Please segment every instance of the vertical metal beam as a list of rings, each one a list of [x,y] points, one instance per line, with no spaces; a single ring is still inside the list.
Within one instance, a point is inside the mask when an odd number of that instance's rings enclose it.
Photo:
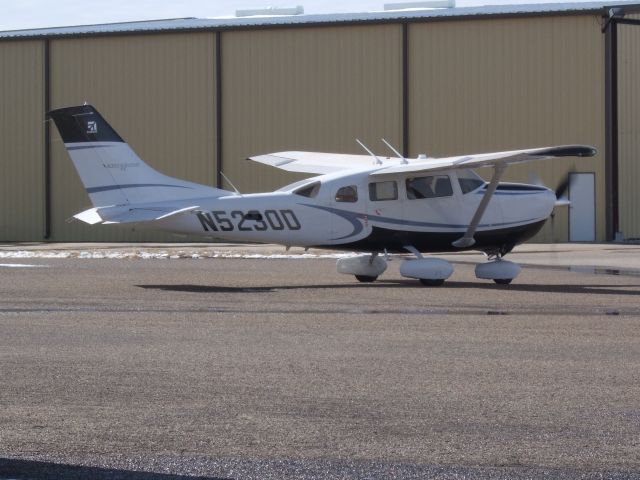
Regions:
[[[409,84],[408,73],[409,75],[408,45],[409,25],[403,22],[402,27],[402,82],[401,80],[402,90],[402,153],[404,157],[408,157],[410,153],[409,148]]]
[[[50,40],[45,38],[44,42],[43,63],[43,74],[44,92],[43,105],[45,114],[44,127],[43,176],[44,183],[43,188],[44,206],[43,213],[43,238],[48,241],[51,237],[51,155],[50,132],[50,123],[46,117],[47,113],[50,109]]]
[[[222,122],[222,103],[223,99],[222,88],[222,52],[221,45],[222,33],[216,30],[215,35],[215,109],[216,132],[216,187],[222,188],[222,174],[223,162],[222,157],[223,153]]]
[[[619,195],[618,190],[619,186],[618,169],[618,76],[617,23],[616,18],[611,18],[608,27],[605,31],[605,151],[605,180],[606,240],[613,241],[619,229]]]

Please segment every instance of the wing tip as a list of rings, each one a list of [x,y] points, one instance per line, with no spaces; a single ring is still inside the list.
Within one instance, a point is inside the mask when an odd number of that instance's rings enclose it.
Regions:
[[[599,152],[595,147],[587,145],[566,145],[564,146],[553,147],[538,153],[536,156],[546,156],[548,155],[556,157],[593,157]]]

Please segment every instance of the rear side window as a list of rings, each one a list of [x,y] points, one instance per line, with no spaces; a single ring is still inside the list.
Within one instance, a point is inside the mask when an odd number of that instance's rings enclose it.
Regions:
[[[335,202],[357,202],[358,198],[357,191],[357,186],[346,186],[340,188],[337,192],[335,198]]]
[[[436,175],[431,176],[408,178],[406,180],[406,184],[407,198],[411,200],[414,199],[420,199],[440,197],[451,196],[453,193],[451,183],[449,177],[446,175]]]
[[[381,201],[396,200],[398,197],[398,192],[397,183],[394,181],[385,181],[383,182],[377,182],[369,184],[369,196],[371,201]]]
[[[294,191],[293,193],[300,196],[311,198],[315,198],[319,192],[320,186],[320,182],[316,182],[310,185],[304,186]]]

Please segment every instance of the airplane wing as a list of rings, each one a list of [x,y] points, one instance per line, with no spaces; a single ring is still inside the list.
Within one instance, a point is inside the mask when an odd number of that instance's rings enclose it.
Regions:
[[[376,165],[372,156],[364,155],[340,154],[329,153],[288,151],[250,157],[247,159],[260,163],[278,168],[286,171],[319,174],[324,174],[357,168],[367,167]],[[380,158],[384,165],[385,158]]]
[[[459,156],[443,158],[420,160],[413,160],[407,159],[408,163],[398,164],[395,158],[378,157],[382,163],[379,169],[371,173],[372,177],[389,174],[446,170],[461,168],[476,168],[501,164],[519,163],[566,156],[578,156],[582,157],[595,155],[596,151],[593,147],[580,145],[559,146]],[[372,156],[313,152],[288,151],[250,157],[249,160],[292,172],[323,174],[376,166]]]
[[[490,153],[413,161],[406,164],[396,164],[392,166],[382,167],[369,175],[376,176],[398,173],[427,172],[465,168],[475,168],[525,162],[568,156],[589,157],[597,153],[596,149],[590,146],[580,145],[569,145]]]
[[[89,209],[72,216],[75,218],[91,225],[100,223],[104,224],[127,223],[137,223],[164,219],[177,214],[195,210],[199,208],[198,206],[191,206],[182,208],[174,206],[150,206],[146,207],[142,206],[138,207],[132,206],[111,206],[109,207],[98,207]]]

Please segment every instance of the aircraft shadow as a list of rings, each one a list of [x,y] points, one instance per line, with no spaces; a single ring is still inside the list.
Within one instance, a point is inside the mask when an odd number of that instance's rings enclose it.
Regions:
[[[5,458],[0,458],[0,478],[8,478],[18,480],[83,480],[87,479],[100,480],[224,480],[233,480],[228,478],[220,478],[197,476],[190,476],[145,472],[84,466]]]
[[[508,285],[499,285],[487,282],[457,282],[453,281],[445,283],[444,287],[455,288],[477,288],[489,290],[498,290],[515,291],[533,293],[539,292],[540,293],[589,294],[617,295],[630,296],[640,296],[640,284],[634,284],[615,285],[615,289],[609,284],[570,285],[564,284],[524,284],[516,283]],[[623,290],[623,288],[635,288],[638,290]]]
[[[528,284],[516,283],[509,285],[497,285],[491,282],[470,282],[448,281],[441,287],[424,287],[417,280],[406,280],[383,280],[372,283],[297,285],[252,286],[236,287],[209,285],[179,284],[155,284],[135,285],[139,288],[175,292],[208,293],[268,293],[280,290],[301,290],[310,289],[314,290],[331,289],[392,288],[413,288],[421,290],[462,289],[480,289],[492,291],[499,290],[506,290],[515,292],[544,293],[589,294],[633,296],[640,296],[640,285],[636,284],[612,285],[601,284],[579,285],[555,284]],[[623,290],[634,286],[638,290]]]

